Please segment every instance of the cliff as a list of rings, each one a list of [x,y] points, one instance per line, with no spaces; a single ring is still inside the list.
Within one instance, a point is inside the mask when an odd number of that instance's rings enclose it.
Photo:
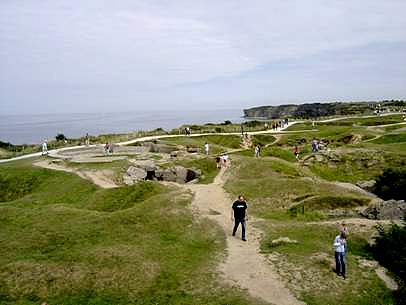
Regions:
[[[248,118],[262,118],[273,119],[289,117],[302,118],[314,118],[323,116],[342,115],[358,115],[372,112],[375,103],[360,102],[356,103],[341,103],[338,102],[334,103],[312,103],[296,105],[294,104],[275,106],[263,106],[244,109],[244,116]]]

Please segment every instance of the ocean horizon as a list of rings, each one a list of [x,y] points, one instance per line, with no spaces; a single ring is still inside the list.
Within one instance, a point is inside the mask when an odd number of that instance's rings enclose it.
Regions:
[[[19,145],[24,144],[37,144],[41,143],[46,139],[54,139],[57,134],[62,133],[68,138],[78,138],[86,135],[86,133],[93,136],[104,134],[125,133],[129,133],[141,130],[146,131],[162,128],[168,130],[185,125],[212,123],[220,123],[227,120],[237,123],[244,121],[242,109],[231,108],[229,109],[167,111],[147,111],[84,113],[29,114],[0,115],[0,141]]]

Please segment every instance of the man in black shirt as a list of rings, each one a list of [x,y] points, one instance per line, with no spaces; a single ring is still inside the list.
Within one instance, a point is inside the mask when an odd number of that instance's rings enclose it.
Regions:
[[[246,242],[245,230],[246,232],[246,221],[248,220],[247,205],[242,195],[239,195],[237,200],[233,203],[231,213],[231,219],[235,221],[235,225],[234,226],[232,235],[235,236],[235,234],[240,223],[241,223],[242,229],[242,240]]]

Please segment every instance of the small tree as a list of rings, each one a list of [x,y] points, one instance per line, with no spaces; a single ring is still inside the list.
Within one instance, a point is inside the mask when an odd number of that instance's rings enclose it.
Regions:
[[[64,134],[60,133],[59,134],[58,133],[56,137],[55,137],[57,141],[62,141],[67,140],[67,139]]]
[[[406,245],[405,241],[406,239],[406,226],[394,224],[386,231],[381,225],[378,228],[379,235],[375,239],[375,243],[372,247],[372,252],[375,258],[381,265],[385,267],[395,275],[398,283],[399,283],[399,289],[395,293],[395,297],[398,304],[404,304],[404,300],[406,299]]]
[[[384,171],[376,180],[376,188],[375,193],[380,197],[386,200],[391,199],[398,199],[396,200],[406,199],[406,168],[399,168],[393,169],[389,168]]]

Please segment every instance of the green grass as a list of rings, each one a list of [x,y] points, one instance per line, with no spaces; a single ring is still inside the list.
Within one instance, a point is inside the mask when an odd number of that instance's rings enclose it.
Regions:
[[[367,205],[370,201],[369,199],[349,197],[322,196],[315,196],[291,207],[289,210],[290,214],[295,216],[300,213],[304,214],[310,211],[318,211],[340,209],[352,209],[356,207],[361,206]]]
[[[375,126],[393,124],[402,123],[402,115],[396,114],[397,115],[379,116],[372,117],[366,118],[358,118],[342,119],[334,121],[327,122],[323,122],[315,121],[315,125],[314,129],[319,129],[328,126],[340,127],[345,126]],[[303,123],[299,123],[288,127],[286,130],[300,130],[313,129],[312,122],[308,121]]]
[[[273,145],[268,147],[263,147],[260,154],[261,158],[266,157],[272,157],[279,158],[279,159],[291,162],[295,162],[297,160],[296,159],[293,153],[293,149],[291,150],[288,148],[276,146]],[[236,155],[250,157],[254,156],[254,149],[245,149],[234,154]]]
[[[379,144],[390,144],[395,143],[406,142],[406,133],[402,133],[404,134],[388,134],[376,139],[376,140],[371,141],[372,143]]]
[[[203,153],[203,145],[207,142],[210,146],[210,154],[215,154],[223,151],[228,148],[240,148],[240,137],[235,135],[236,136],[218,135],[207,135],[209,136],[187,137],[183,137],[167,138],[159,142],[176,144],[186,146],[199,147]]]
[[[242,291],[220,285],[214,267],[218,259],[218,253],[224,249],[225,241],[220,229],[209,221],[196,223],[188,206],[191,199],[190,194],[151,182],[110,190],[101,189],[88,182],[68,173],[51,171],[31,167],[26,162],[0,165],[0,173],[13,183],[14,179],[26,174],[37,179],[35,185],[23,184],[25,192],[16,196],[10,201],[0,203],[0,238],[2,246],[0,250],[0,304],[38,304],[45,301],[49,304],[239,304],[261,304],[259,300],[249,299]]]
[[[292,150],[286,149],[288,148],[283,148],[276,146],[272,146],[264,149],[263,148],[262,155],[263,156],[270,156],[278,158],[291,162],[295,162],[296,160],[296,158],[293,152],[293,148]]]
[[[257,145],[264,146],[268,144],[272,143],[277,139],[273,136],[268,134],[259,134],[257,135],[253,135],[252,137],[252,141],[254,145]]]
[[[360,304],[393,304],[393,299],[391,293],[384,285],[372,269],[362,269],[358,263],[359,258],[371,258],[367,242],[370,232],[352,232],[349,242],[348,265],[348,280],[344,281],[336,276],[332,268],[334,261],[332,247],[333,240],[338,231],[335,224],[324,224],[319,220],[328,220],[322,211],[326,209],[350,209],[356,206],[368,204],[369,200],[358,193],[341,188],[329,183],[320,182],[307,178],[309,174],[306,169],[285,161],[274,159],[256,159],[245,157],[240,157],[234,163],[239,165],[233,168],[233,179],[226,182],[225,188],[234,195],[241,194],[247,197],[250,214],[264,220],[258,223],[264,233],[261,243],[261,251],[272,255],[277,258],[272,260],[275,268],[280,274],[289,288],[309,304],[319,305],[324,304],[338,305],[345,304],[351,305]],[[305,214],[298,213],[295,218],[288,211],[291,206],[305,205]],[[281,237],[288,237],[298,243],[279,243],[275,245],[271,242]],[[366,295],[364,291],[372,291]],[[295,175],[291,173],[293,167]]]
[[[175,162],[174,164],[183,166],[187,168],[193,168],[200,169],[202,173],[202,177],[200,178],[199,183],[205,184],[212,183],[218,172],[218,170],[216,166],[215,158],[209,157],[205,157],[203,158],[192,160],[180,160]]]
[[[388,132],[399,129],[406,127],[405,124],[395,124],[390,126],[385,126],[384,129],[387,133]]]
[[[105,190],[75,175],[32,167],[29,160],[0,165],[0,304],[39,304],[44,301],[53,304],[260,304],[260,301],[249,298],[246,292],[219,284],[215,268],[225,247],[225,240],[221,229],[208,220],[196,222],[189,208],[191,194],[152,182],[141,183],[134,186]],[[337,232],[334,222],[342,219],[329,219],[323,211],[333,209],[351,209],[370,201],[361,194],[318,179],[355,182],[376,177],[384,168],[406,166],[406,145],[402,134],[379,138],[382,142],[371,141],[350,144],[354,137],[371,138],[381,130],[364,128],[398,118],[377,117],[370,120],[348,120],[340,124],[315,125],[318,131],[283,135],[278,144],[262,149],[261,158],[254,158],[252,149],[234,155],[225,189],[233,196],[242,194],[248,199],[249,213],[263,220],[254,225],[262,228],[261,251],[278,258],[272,263],[289,288],[309,304],[319,305],[393,304],[391,293],[371,269],[361,267],[358,260],[371,258],[367,242],[372,232],[369,228],[350,229],[348,264],[348,280],[342,281],[332,271],[332,241]],[[295,161],[292,148],[298,144],[303,156],[307,154],[312,137],[328,140],[337,155],[329,163],[318,162],[306,167]],[[239,147],[240,137],[212,135],[205,137],[180,137],[159,141],[165,143],[201,147],[207,141],[210,145],[212,154]],[[169,164],[200,168],[204,176],[203,183],[212,182],[217,172],[213,155],[202,159],[176,161]],[[112,169],[120,173],[128,164],[122,161],[109,164],[88,164],[75,166],[82,169]],[[275,140],[270,134],[252,137],[263,146]],[[274,245],[272,240],[288,236],[296,244],[282,243]],[[299,210],[294,218],[288,210],[293,207]],[[221,128],[239,128],[234,123]],[[309,124],[291,127],[307,129]],[[216,125],[208,125],[203,128],[214,129]]]

